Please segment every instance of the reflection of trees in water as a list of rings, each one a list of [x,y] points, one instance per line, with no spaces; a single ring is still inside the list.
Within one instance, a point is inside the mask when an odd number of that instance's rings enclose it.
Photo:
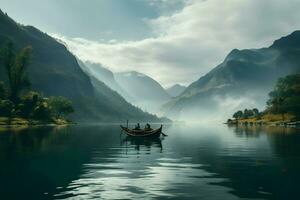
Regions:
[[[277,155],[283,158],[288,158],[288,159],[294,156],[298,157],[300,152],[300,129],[291,128],[289,129],[285,129],[280,132],[280,129],[273,130],[272,134],[268,134],[268,138],[272,146],[275,153]]]
[[[233,126],[229,128],[235,133],[237,137],[245,137],[249,138],[254,137],[259,137],[263,135],[267,136],[266,150],[270,144],[271,148],[271,155],[264,155],[263,149],[257,152],[257,157],[252,157],[256,160],[254,166],[248,165],[242,162],[239,164],[228,163],[224,160],[223,168],[221,173],[229,175],[229,176],[233,183],[226,183],[224,184],[237,189],[233,192],[241,197],[246,197],[250,195],[254,197],[263,197],[269,199],[286,199],[288,194],[289,199],[298,199],[298,181],[300,177],[300,158],[299,160],[300,152],[300,140],[299,129],[279,126]],[[259,188],[267,193],[263,194],[258,193]],[[272,193],[274,194],[268,196],[268,192]],[[243,181],[247,179],[247,183]],[[244,175],[246,179],[242,178]],[[242,156],[241,159],[245,159]]]
[[[276,191],[278,199],[286,199],[288,195],[288,199],[298,199],[299,192],[299,188],[300,168],[300,134],[299,136],[300,131],[299,129],[291,128],[278,127],[271,130],[269,127],[268,139],[272,148],[274,156],[276,160],[278,166],[278,170],[279,176],[277,180],[277,184],[279,184],[279,187],[276,187]]]
[[[259,136],[261,132],[262,127],[260,126],[242,126],[236,125],[238,126],[230,126],[229,128],[233,130],[235,132],[236,136],[241,137],[259,137]]]
[[[9,151],[10,153],[23,154],[37,151],[38,150],[42,150],[43,148],[47,149],[48,146],[55,141],[64,141],[64,139],[68,133],[66,128],[60,127],[50,127],[21,128],[17,129],[10,129],[0,133],[0,137],[3,137],[0,141],[0,145],[2,148],[2,153]]]
[[[73,181],[81,177],[83,164],[88,163],[93,156],[93,151],[100,146],[111,145],[111,141],[115,139],[115,135],[109,127],[66,127],[64,128],[50,127],[39,128],[12,130],[0,133],[0,179],[1,177],[0,187],[3,192],[0,198],[7,199],[20,199],[24,196],[29,199],[52,199],[52,195],[57,194],[59,190],[63,190]],[[110,152],[105,152],[105,154],[112,154],[117,152],[112,151]],[[83,136],[88,133],[88,137]],[[47,195],[43,194],[47,191]],[[61,189],[56,188],[61,186]]]
[[[228,125],[229,129],[233,130],[237,137],[259,137],[261,133],[262,134],[270,134],[275,135],[273,134],[282,135],[294,134],[295,133],[297,129],[288,127],[278,126],[251,126],[239,125],[235,125],[233,126],[229,126]]]
[[[254,126],[231,126],[227,133],[235,136],[231,141],[231,137],[227,140],[218,140],[218,135],[221,139],[221,133],[215,134],[210,134],[197,140],[197,137],[183,137],[173,150],[179,151],[175,153],[185,156],[193,155],[192,158],[197,159],[196,163],[202,163],[205,170],[214,174],[216,178],[220,177],[225,178],[224,182],[217,183],[217,185],[227,186],[233,190],[230,192],[242,198],[285,199],[289,197],[283,195],[289,194],[292,197],[288,199],[298,199],[296,187],[299,188],[300,168],[299,160],[300,156],[300,134],[297,134],[297,129],[280,127]],[[198,146],[199,148],[193,148],[187,149],[188,145],[189,147]]]
[[[39,128],[17,129],[11,129],[1,133],[0,136],[0,146],[1,150],[0,157],[0,176],[2,181],[0,186],[3,190],[2,197],[5,199],[21,199],[23,195],[31,199],[48,199],[51,195],[55,193],[56,187],[61,186],[65,186],[76,177],[77,177],[80,171],[80,167],[79,163],[80,157],[74,150],[74,155],[71,154],[63,148],[70,138],[70,128],[52,127],[37,127]],[[50,194],[47,195],[43,194],[46,192]]]

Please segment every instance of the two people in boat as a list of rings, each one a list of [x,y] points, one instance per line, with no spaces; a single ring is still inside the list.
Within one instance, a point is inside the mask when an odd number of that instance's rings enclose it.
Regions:
[[[149,123],[148,122],[145,126],[145,130],[147,130],[151,129],[151,127]],[[140,130],[141,128],[140,129],[140,125],[138,122],[136,126],[135,125],[135,130]]]

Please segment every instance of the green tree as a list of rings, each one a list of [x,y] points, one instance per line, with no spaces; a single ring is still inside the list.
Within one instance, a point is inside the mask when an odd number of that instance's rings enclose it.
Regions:
[[[243,112],[241,110],[237,111],[237,112],[233,114],[233,118],[238,119],[242,118],[243,116]]]
[[[247,119],[255,114],[253,112],[252,110],[245,109],[243,114],[243,118]]]
[[[295,114],[298,119],[300,118],[300,74],[296,74],[294,75],[290,75],[279,79],[273,91],[269,93],[270,98],[267,103],[269,112],[277,114],[281,114],[284,115],[284,113],[290,113]]]
[[[20,102],[17,106],[16,111],[17,109],[17,114],[21,116],[22,117],[26,118],[30,117],[33,113],[34,109],[38,106],[39,102],[42,102],[43,100],[43,99],[40,94],[36,92],[31,91],[22,96]]]
[[[0,100],[3,99],[7,98],[6,97],[6,90],[4,86],[4,83],[2,82],[0,82]]]
[[[252,109],[253,114],[255,117],[259,116],[259,110],[257,108],[253,108],[255,109]]]
[[[74,112],[73,106],[71,101],[64,97],[58,96],[60,97],[50,97],[48,101],[49,104],[53,113],[54,113],[55,117],[58,118],[62,117],[63,115],[66,116]]]
[[[11,117],[12,113],[13,113],[14,105],[11,101],[7,100],[0,100],[0,116],[9,117]]]
[[[30,62],[32,49],[30,46],[24,48],[19,52],[16,55],[14,52],[14,47],[12,41],[8,42],[5,48],[1,50],[1,55],[6,71],[9,84],[9,90],[10,100],[16,103],[19,101],[19,97],[21,93],[24,89],[29,87],[30,83],[27,74],[26,70]]]
[[[32,116],[34,119],[43,120],[50,120],[51,118],[51,109],[46,101],[41,101],[41,103],[40,101],[36,107],[35,107],[33,111]]]

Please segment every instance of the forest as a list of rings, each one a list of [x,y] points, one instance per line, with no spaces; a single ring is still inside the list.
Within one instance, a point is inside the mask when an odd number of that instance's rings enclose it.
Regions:
[[[287,123],[300,120],[300,74],[294,74],[281,78],[279,78],[273,90],[269,94],[269,98],[266,104],[267,106],[265,110],[261,112],[256,108],[252,109],[245,109],[244,111],[240,110],[233,114],[233,119],[228,119],[228,123],[235,124],[240,122],[243,123],[269,123],[267,122]]]
[[[0,51],[0,59],[5,68],[7,82],[0,82],[0,125],[6,125],[43,124],[47,123],[62,124],[68,123],[67,117],[74,112],[74,109],[71,101],[64,97],[60,96],[54,96],[46,97],[36,91],[31,90],[31,83],[27,71],[28,67],[30,67],[30,62],[33,50],[31,46],[27,46],[18,51],[15,50],[13,42],[8,41],[4,47]]]

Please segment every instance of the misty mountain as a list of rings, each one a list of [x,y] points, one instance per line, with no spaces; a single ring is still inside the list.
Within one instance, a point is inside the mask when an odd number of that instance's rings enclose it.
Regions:
[[[170,99],[170,97],[158,82],[147,76],[141,73],[135,72],[117,73],[115,74],[111,71],[104,67],[99,63],[83,62],[79,61],[81,68],[88,74],[92,77],[102,82],[110,88],[118,93],[129,102],[134,104],[148,111],[155,113],[157,110],[157,108]]]
[[[180,116],[184,118],[188,117],[199,118],[199,116],[206,117],[208,116],[217,117],[228,111],[229,114],[232,109],[237,109],[254,106],[262,108],[265,106],[265,102],[268,96],[268,92],[272,90],[278,78],[291,74],[296,73],[300,71],[300,31],[295,31],[292,34],[275,41],[270,47],[259,49],[249,49],[241,50],[235,49],[229,53],[223,62],[208,73],[187,87],[187,88],[180,96],[164,105],[164,111],[167,116],[175,117]]]
[[[128,93],[126,93],[124,89],[119,85],[115,79],[114,74],[113,72],[104,67],[99,63],[84,62],[79,61],[79,63],[81,67],[87,74],[91,75],[95,78],[102,82],[106,85],[111,89],[117,92],[124,98],[129,102],[132,102],[133,100]]]
[[[80,67],[75,57],[69,52],[65,46],[48,35],[31,26],[24,26],[17,23],[0,10],[0,47],[3,47],[9,39],[13,42],[17,51],[28,45],[32,46],[33,50],[32,59],[28,71],[32,86],[32,89],[37,91],[47,96],[63,96],[69,98],[73,103],[76,111],[74,117],[76,120],[85,121],[91,120],[96,121],[119,121],[127,119],[138,120],[140,121],[145,120],[158,121],[158,117],[143,112],[139,109],[126,102],[120,95],[109,88],[103,83],[94,78],[90,78]],[[0,81],[7,82],[4,66],[0,63]]]
[[[180,95],[186,88],[186,87],[179,84],[176,84],[166,89],[167,93],[172,97],[176,97]]]
[[[115,73],[115,79],[133,99],[134,100],[132,103],[139,106],[140,107],[145,110],[153,112],[156,112],[159,107],[170,99],[170,97],[162,86],[156,81],[150,77],[144,74],[133,71],[129,72]]]

